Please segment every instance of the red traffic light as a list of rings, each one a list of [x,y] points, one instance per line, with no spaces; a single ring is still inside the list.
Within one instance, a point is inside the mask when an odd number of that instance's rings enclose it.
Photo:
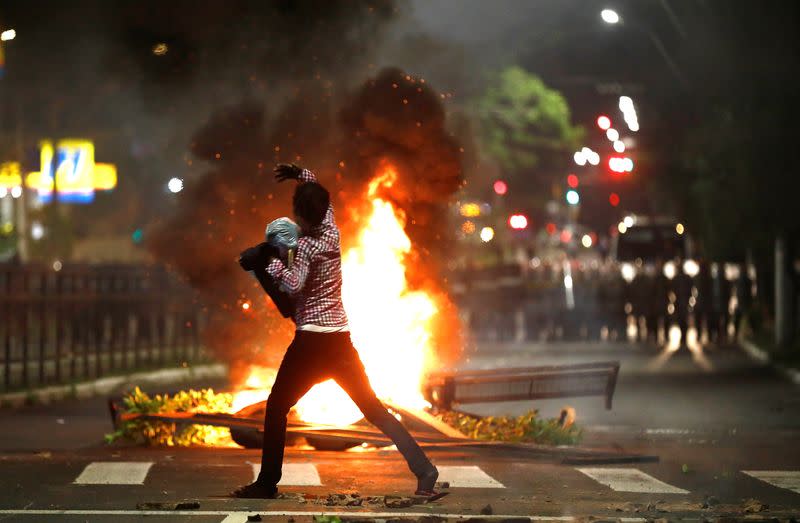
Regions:
[[[522,230],[528,227],[528,220],[526,216],[522,214],[514,214],[509,217],[508,222],[509,226],[513,229],[518,230]]]
[[[618,194],[614,193],[611,193],[609,197],[609,201],[610,205],[614,207],[618,206],[620,202],[620,198]]]
[[[498,180],[494,182],[493,187],[494,192],[499,195],[504,195],[507,193],[508,187],[506,183],[502,180]]]
[[[611,126],[611,122],[610,118],[604,115],[600,115],[597,119],[597,123],[598,127],[602,130],[608,130]]]
[[[579,183],[578,177],[574,174],[569,174],[567,178],[567,183],[569,187],[573,188],[577,188]]]

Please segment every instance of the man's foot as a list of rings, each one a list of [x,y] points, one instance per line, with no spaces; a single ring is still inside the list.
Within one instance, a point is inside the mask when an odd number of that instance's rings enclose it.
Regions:
[[[272,485],[265,485],[255,481],[254,483],[241,487],[231,493],[231,497],[239,498],[258,499],[274,499],[277,495],[278,490],[276,486]]]
[[[418,481],[416,495],[431,496],[438,494],[434,489],[437,479],[438,481],[439,473],[435,466],[431,465],[431,469],[421,476],[417,477]]]

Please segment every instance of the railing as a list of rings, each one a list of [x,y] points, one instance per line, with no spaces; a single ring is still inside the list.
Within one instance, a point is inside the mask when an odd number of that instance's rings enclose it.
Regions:
[[[175,364],[187,364],[205,359],[199,334],[204,319],[191,291],[161,268],[148,266],[119,266],[65,265],[57,271],[52,267],[6,265],[0,264],[0,390],[13,390],[55,384],[64,384],[129,371]]]

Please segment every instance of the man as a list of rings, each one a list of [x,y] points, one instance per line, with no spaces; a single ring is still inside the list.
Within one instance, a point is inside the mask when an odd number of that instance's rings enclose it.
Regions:
[[[272,279],[280,291],[292,297],[294,308],[293,319],[297,327],[295,336],[284,356],[267,402],[264,431],[261,470],[256,481],[235,491],[233,496],[245,498],[272,498],[276,496],[283,461],[287,415],[291,407],[315,384],[333,378],[350,396],[368,420],[392,440],[417,478],[417,495],[438,496],[434,489],[438,472],[405,428],[388,412],[375,395],[349,334],[348,320],[341,299],[341,259],[339,231],[335,223],[329,193],[309,170],[294,165],[280,164],[274,169],[277,182],[293,179],[299,182],[293,197],[293,208],[296,220],[302,231],[293,263],[289,268],[280,260],[274,246],[263,244],[243,252],[239,262],[245,270],[254,270],[262,285]]]

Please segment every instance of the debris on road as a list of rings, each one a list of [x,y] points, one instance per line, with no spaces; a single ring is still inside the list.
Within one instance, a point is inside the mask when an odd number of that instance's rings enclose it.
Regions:
[[[492,505],[488,504],[481,508],[480,513],[482,515],[492,515],[493,513]]]
[[[745,513],[756,513],[765,511],[769,509],[769,505],[765,504],[758,500],[753,498],[745,499],[742,504],[742,508]]]
[[[189,510],[200,509],[200,503],[195,500],[183,500],[185,501],[171,502],[141,502],[136,505],[137,510],[159,510],[170,511]]]
[[[569,406],[567,406],[561,410],[559,415],[558,422],[561,427],[565,429],[571,427],[574,423],[576,419],[576,412],[574,408]]]
[[[448,424],[456,428],[468,437],[478,440],[483,440],[513,442],[528,442],[549,445],[574,445],[580,442],[583,430],[572,424],[563,425],[559,419],[543,419],[538,416],[538,411],[533,410],[521,416],[494,416],[480,417],[453,411],[441,412],[438,417]]]
[[[322,504],[329,506],[347,506],[351,507],[356,506],[361,506],[364,500],[358,494],[354,494],[330,494],[326,497],[322,499]]]
[[[413,499],[408,497],[396,496],[386,496],[384,501],[384,505],[388,508],[405,508],[410,507],[415,504]]]

